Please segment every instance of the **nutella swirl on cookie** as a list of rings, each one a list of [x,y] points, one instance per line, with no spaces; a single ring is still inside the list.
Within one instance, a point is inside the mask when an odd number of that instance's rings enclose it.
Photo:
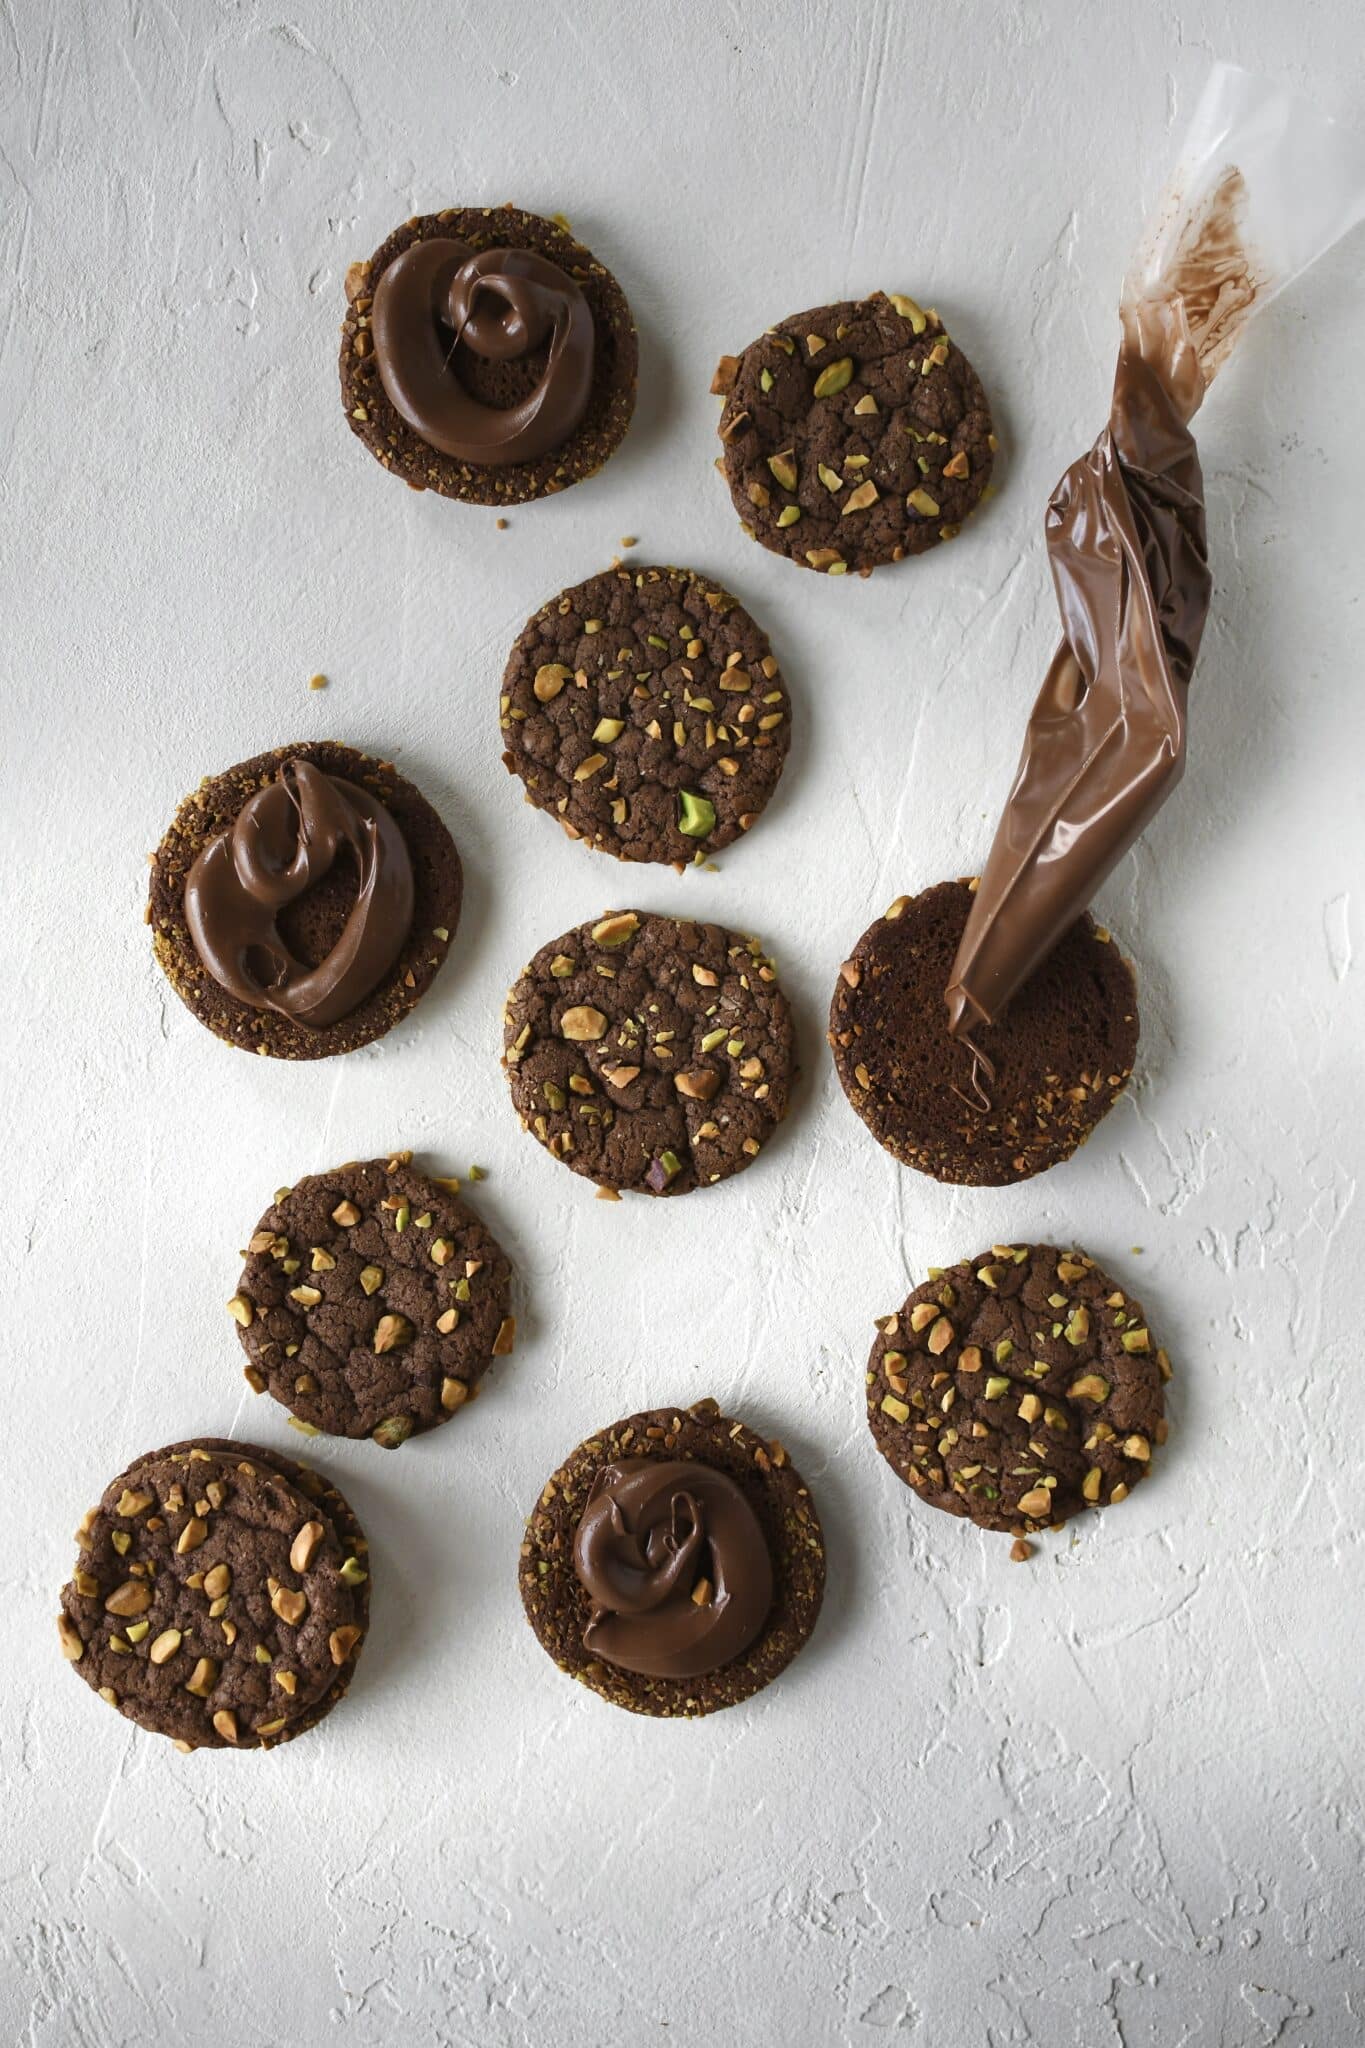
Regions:
[[[647,1676],[687,1679],[714,1672],[744,1652],[760,1634],[773,1604],[773,1563],[756,1514],[736,1482],[718,1469],[690,1460],[622,1459],[599,1471],[575,1536],[573,1567],[593,1606],[583,1639],[588,1651],[614,1665]]]
[[[408,848],[390,811],[366,790],[297,759],[244,804],[231,829],[205,844],[189,872],[184,891],[185,916],[195,949],[213,979],[239,1001],[254,1008],[274,1010],[307,1028],[321,1030],[348,1015],[378,986],[398,958],[413,921],[414,879]],[[325,959],[312,968],[299,961],[280,938],[278,914],[325,876],[348,847],[360,876],[358,894],[338,940]]]
[[[412,243],[386,267],[375,291],[371,322],[375,360],[386,395],[405,421],[430,447],[474,465],[493,466],[527,462],[564,444],[582,421],[592,393],[595,349],[593,314],[576,282],[549,259],[530,250],[506,248],[475,251],[457,239],[440,237]],[[539,381],[520,402],[502,409],[479,402],[461,382],[456,352],[463,347],[490,362],[509,362],[528,357],[548,342],[548,355]]]

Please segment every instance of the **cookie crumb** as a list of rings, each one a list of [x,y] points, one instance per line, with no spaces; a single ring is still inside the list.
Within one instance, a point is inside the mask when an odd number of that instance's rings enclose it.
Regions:
[[[309,688],[313,691],[319,691],[328,687],[328,677],[321,673],[315,673],[309,677]]]
[[[508,526],[508,522],[506,518],[501,516],[496,519],[495,524],[497,530],[506,530]]]
[[[1015,1562],[1026,1562],[1033,1554],[1034,1546],[1021,1537],[1013,1542],[1010,1552],[1010,1559]]]
[[[632,548],[638,544],[638,537],[634,535],[621,536],[620,545],[624,548]]]
[[[599,1201],[619,1202],[621,1198],[620,1193],[614,1188],[599,1186],[596,1191],[595,1199]]]

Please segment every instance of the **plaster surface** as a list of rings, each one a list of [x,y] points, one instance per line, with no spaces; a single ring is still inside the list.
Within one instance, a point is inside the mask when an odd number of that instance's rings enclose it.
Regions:
[[[831,981],[854,936],[897,894],[979,866],[1056,627],[1041,528],[1049,488],[1104,417],[1120,272],[1214,55],[1275,72],[1341,114],[1365,109],[1365,57],[1351,0],[1165,4],[491,4],[491,0],[0,0],[0,588],[3,592],[5,1137],[0,1253],[8,1362],[0,1571],[0,2039],[33,2048],[430,2043],[462,2048],[925,2043],[937,2048],[1339,2048],[1360,2038],[1365,1687],[1359,1342],[1362,972],[1361,238],[1340,247],[1256,325],[1200,420],[1218,595],[1195,681],[1187,779],[1097,905],[1139,965],[1144,1028],[1137,1085],[1075,1162],[1010,1192],[944,1190],[883,1156],[842,1100],[822,1039]],[[226,1302],[246,1234],[278,1182],[401,1145],[448,1171],[489,1170],[477,1202],[517,1262],[521,1341],[468,1414],[392,1457],[367,1444],[313,1446],[367,1523],[376,1556],[374,1631],[352,1696],[318,1733],[272,1756],[180,1755],[108,1713],[62,1666],[52,1622],[78,1516],[131,1454],[193,1432],[299,1447],[278,1408],[247,1393]],[[310,734],[391,754],[444,811],[467,861],[468,905],[450,965],[408,1025],[359,1055],[306,1068],[240,1057],[201,1031],[155,971],[142,918],[146,853],[199,775]],[[567,1448],[630,1408],[708,1395],[787,1442],[816,1493],[830,1544],[828,1607],[808,1652],[757,1701],[694,1727],[631,1720],[561,1679],[524,1625],[514,1580],[523,1515]],[[334,358],[344,269],[413,210],[504,199],[567,216],[626,286],[642,330],[641,403],[625,447],[596,480],[508,520],[408,493],[344,431]],[[537,602],[609,561],[622,538],[725,580],[770,628],[797,700],[793,758],[768,818],[710,874],[619,871],[525,808],[499,761],[497,689],[506,647]],[[874,1454],[861,1413],[871,1327],[925,1270],[1001,1239],[1078,1239],[1137,1291],[1176,1364],[1170,1443],[1149,1484],[1012,1566],[1007,1544],[921,1510]],[[798,1012],[805,1076],[782,1138],[738,1181],[677,1203],[605,1205],[518,1131],[497,1061],[501,993],[545,937],[628,901],[751,928],[775,950]],[[804,576],[744,540],[714,469],[713,362],[786,312],[882,285],[939,305],[996,398],[1004,453],[996,498],[955,544],[862,584]]]

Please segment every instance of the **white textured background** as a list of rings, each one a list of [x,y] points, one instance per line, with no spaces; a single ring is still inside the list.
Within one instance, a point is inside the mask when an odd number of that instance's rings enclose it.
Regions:
[[[846,1109],[821,1039],[836,964],[890,897],[979,864],[1055,628],[1040,535],[1047,490],[1103,418],[1121,268],[1212,54],[1280,72],[1338,112],[1365,107],[1365,62],[1353,0],[1293,5],[775,5],[226,0],[0,0],[0,627],[5,689],[3,857],[7,1112],[0,1233],[5,1368],[0,1609],[0,2040],[33,2045],[469,2043],[469,2048],[727,2048],[730,2043],[1346,2048],[1365,2027],[1362,1904],[1361,1165],[1362,240],[1343,246],[1254,330],[1200,423],[1219,596],[1197,676],[1186,783],[1099,905],[1140,966],[1141,1082],[1077,1161],[1013,1192],[950,1192],[896,1167]],[[318,1446],[367,1523],[377,1556],[375,1625],[353,1696],[316,1736],[268,1757],[177,1753],[108,1713],[61,1665],[52,1621],[78,1515],[133,1453],[186,1433],[247,1432],[292,1451],[282,1411],[245,1394],[227,1299],[245,1234],[279,1181],[395,1145],[492,1173],[479,1204],[518,1262],[523,1341],[467,1417],[391,1458],[367,1444]],[[160,981],[141,920],[146,853],[197,778],[271,744],[326,734],[394,755],[444,811],[467,860],[468,906],[450,967],[409,1025],[360,1055],[308,1068],[242,1058],[203,1033]],[[710,1394],[790,1443],[827,1520],[831,1587],[813,1646],[766,1696],[693,1728],[618,1716],[559,1677],[522,1621],[514,1578],[522,1515],[565,1450],[631,1407]],[[567,215],[627,288],[642,330],[641,403],[625,448],[596,481],[493,527],[491,516],[404,491],[344,431],[334,375],[343,270],[412,210],[506,199]],[[1177,1364],[1170,1448],[1129,1506],[1076,1524],[1023,1570],[1000,1541],[920,1510],[871,1450],[860,1393],[871,1324],[930,1263],[1037,1236],[1081,1240],[1138,1291]],[[685,561],[726,580],[772,629],[800,714],[786,782],[763,827],[710,875],[617,871],[525,808],[499,763],[497,686],[507,644],[537,602],[604,564],[629,532],[642,559]],[[798,1010],[807,1078],[781,1142],[736,1184],[677,1203],[604,1205],[517,1130],[497,1064],[501,992],[545,937],[628,899],[756,929],[776,950]],[[712,363],[780,314],[881,285],[938,304],[994,394],[1006,454],[997,498],[957,544],[863,584],[801,575],[744,541],[713,469]]]

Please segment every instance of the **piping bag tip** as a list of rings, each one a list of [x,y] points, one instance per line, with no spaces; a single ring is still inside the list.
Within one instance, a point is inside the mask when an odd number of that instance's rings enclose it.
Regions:
[[[968,1084],[970,1095],[951,1082],[950,1089],[969,1110],[989,1113],[994,1105],[982,1084],[981,1075],[993,1083],[997,1075],[994,1065],[971,1035],[981,1024],[990,1022],[980,1007],[960,984],[954,983],[946,992],[949,1036],[971,1055],[971,1070]]]

